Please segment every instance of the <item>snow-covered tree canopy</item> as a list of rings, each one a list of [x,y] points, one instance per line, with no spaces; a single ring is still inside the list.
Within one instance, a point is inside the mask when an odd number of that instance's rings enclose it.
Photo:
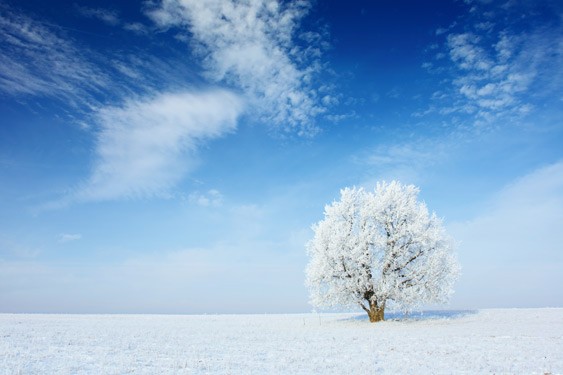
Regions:
[[[425,204],[417,201],[419,189],[412,185],[404,185],[394,181],[390,183],[378,183],[374,191],[370,192],[360,188],[346,188],[341,191],[341,200],[325,206],[325,218],[313,226],[315,236],[307,245],[310,262],[307,268],[307,284],[310,290],[311,303],[316,307],[361,306],[368,314],[371,321],[383,320],[385,305],[389,302],[392,307],[407,311],[425,303],[444,302],[453,291],[453,284],[459,274],[459,266],[453,252],[452,242],[445,232],[440,219],[434,213],[430,215]]]

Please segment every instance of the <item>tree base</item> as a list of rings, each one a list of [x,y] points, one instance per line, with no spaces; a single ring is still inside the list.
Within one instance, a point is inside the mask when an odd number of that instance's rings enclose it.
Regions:
[[[370,322],[374,323],[375,322],[384,321],[384,316],[385,304],[382,304],[382,306],[379,306],[375,303],[370,303],[370,308],[368,312],[367,311]]]

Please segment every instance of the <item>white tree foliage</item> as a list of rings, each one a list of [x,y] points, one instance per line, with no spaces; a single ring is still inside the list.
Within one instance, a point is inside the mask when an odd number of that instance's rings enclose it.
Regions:
[[[383,311],[387,301],[395,309],[407,311],[426,303],[445,302],[453,291],[453,284],[457,277],[460,269],[453,251],[452,242],[445,232],[441,221],[434,213],[430,214],[425,204],[417,201],[419,189],[413,185],[404,185],[394,181],[390,183],[378,183],[374,191],[370,192],[360,188],[346,188],[341,191],[341,199],[325,207],[325,218],[313,226],[314,238],[306,245],[310,260],[306,272],[307,276],[306,283],[310,290],[311,303],[317,307],[360,306],[370,314],[370,309],[379,308]]]

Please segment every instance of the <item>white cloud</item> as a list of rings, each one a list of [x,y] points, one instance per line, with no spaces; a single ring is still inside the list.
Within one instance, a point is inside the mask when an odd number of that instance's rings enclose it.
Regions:
[[[83,237],[82,236],[81,234],[76,234],[62,233],[64,234],[60,234],[58,240],[59,243],[65,243],[79,240]]]
[[[191,193],[188,197],[188,201],[193,204],[203,207],[220,207],[223,203],[223,196],[218,190],[212,189],[204,193],[196,192]]]
[[[133,32],[137,34],[147,34],[148,32],[148,28],[144,25],[140,23],[136,22],[132,22],[134,23],[126,23],[123,25],[123,29]]]
[[[162,27],[181,26],[187,28],[192,36],[192,45],[203,59],[204,65],[207,69],[207,76],[214,81],[220,81],[237,86],[248,96],[249,100],[261,115],[262,119],[285,129],[296,129],[301,134],[311,134],[317,130],[312,124],[312,118],[325,110],[312,83],[313,77],[320,71],[320,64],[316,59],[320,53],[320,47],[311,46],[302,50],[292,39],[298,27],[298,23],[308,10],[308,4],[304,2],[281,3],[273,0],[243,1],[233,1],[213,0],[204,2],[193,0],[162,0],[159,6],[148,10],[147,13],[153,21]],[[312,33],[305,33],[306,40],[312,40]]]
[[[547,306],[563,298],[562,289],[555,286],[563,285],[563,255],[561,248],[563,237],[563,160],[555,164],[539,169],[507,186],[497,194],[486,211],[479,216],[467,222],[452,223],[449,227],[451,233],[460,244],[459,252],[463,270],[458,292],[459,298],[467,303],[479,303],[483,305],[474,307],[529,306]]]
[[[85,17],[98,19],[107,24],[113,26],[115,26],[121,23],[117,11],[110,9],[98,8],[94,8],[83,6],[77,6],[76,8],[81,15]]]
[[[563,82],[563,71],[559,68],[563,62],[563,36],[561,26],[557,23],[545,22],[547,9],[539,9],[531,2],[527,4],[515,4],[515,8],[504,8],[495,2],[474,5],[481,11],[469,13],[465,19],[463,31],[451,29],[445,37],[445,50],[450,58],[452,78],[450,82],[453,90],[444,100],[440,100],[439,113],[453,115],[466,114],[475,119],[476,124],[489,124],[495,122],[518,119],[534,108],[534,101],[543,102],[551,97],[560,95]],[[496,16],[490,19],[485,15],[487,9],[495,12]],[[434,65],[443,65],[447,63],[436,56]],[[521,14],[528,14],[527,18],[520,17]],[[444,50],[437,53],[442,57]]]
[[[222,136],[236,129],[236,121],[243,108],[243,102],[235,95],[222,89],[198,93],[161,94],[154,98],[128,102],[120,107],[108,107],[100,110],[96,115],[101,128],[97,136],[96,159],[91,176],[73,195],[72,200],[82,201],[154,196],[164,194],[184,177],[194,163],[193,153],[201,142]]]
[[[476,113],[479,118],[486,121],[505,115],[518,115],[521,107],[525,105],[524,99],[519,96],[528,90],[537,74],[533,67],[521,65],[511,59],[516,59],[516,48],[508,45],[506,35],[501,36],[496,49],[496,56],[481,46],[487,43],[474,34],[465,33],[463,34],[449,34],[448,39],[451,59],[456,63],[458,68],[465,72],[453,81],[462,99],[461,110]]]
[[[0,91],[14,97],[48,97],[60,100],[62,116],[67,116],[66,107],[72,107],[72,113],[68,115],[85,129],[93,129],[96,137],[95,159],[90,178],[81,184],[69,195],[61,200],[43,205],[39,210],[57,208],[76,201],[102,200],[132,197],[143,197],[164,194],[182,178],[195,162],[194,153],[201,142],[218,137],[235,129],[237,116],[243,111],[243,102],[237,95],[225,90],[209,90],[205,92],[179,92],[188,80],[196,80],[188,62],[179,61],[173,57],[165,61],[142,52],[100,55],[84,47],[79,48],[63,30],[42,20],[29,17],[0,3]],[[105,19],[110,25],[120,22],[116,14],[102,9],[78,7],[84,15]],[[107,106],[108,98],[125,104],[118,106]],[[132,27],[141,33],[140,24]]]
[[[118,11],[113,9],[99,8],[95,8],[84,6],[75,5],[79,14],[85,17],[90,18],[97,19],[105,23],[110,26],[121,26],[124,30],[132,32],[139,35],[144,35],[148,33],[149,29],[144,24],[137,22],[127,22],[121,19]]]
[[[485,71],[491,69],[492,63],[488,58],[487,54],[484,49],[479,46],[480,38],[474,34],[468,33],[462,34],[449,34],[447,40],[451,58],[461,69],[470,70],[480,70]]]

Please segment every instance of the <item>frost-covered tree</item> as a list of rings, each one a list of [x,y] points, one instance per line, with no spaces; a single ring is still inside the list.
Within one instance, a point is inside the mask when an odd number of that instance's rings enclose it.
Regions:
[[[386,305],[406,312],[425,303],[444,302],[453,291],[453,284],[459,273],[459,266],[453,251],[452,242],[447,235],[440,220],[434,213],[430,214],[425,204],[416,200],[420,189],[412,185],[404,185],[394,181],[390,183],[378,183],[373,192],[358,188],[346,188],[341,191],[341,199],[325,207],[324,219],[313,226],[314,238],[306,245],[310,260],[306,272],[311,302],[315,307],[361,306],[367,313],[371,322],[383,320]]]

